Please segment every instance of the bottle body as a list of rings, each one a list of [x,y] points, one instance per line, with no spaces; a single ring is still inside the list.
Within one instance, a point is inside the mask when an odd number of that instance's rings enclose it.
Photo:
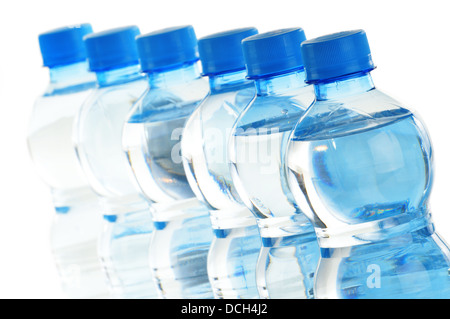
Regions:
[[[186,174],[191,187],[198,199],[204,203],[209,209],[214,235],[208,257],[208,274],[216,298],[241,298],[246,299],[259,298],[256,282],[255,269],[261,243],[257,224],[252,214],[242,203],[235,189],[232,181],[228,163],[228,142],[232,127],[239,114],[254,97],[255,91],[253,83],[244,80],[244,71],[234,73],[210,77],[211,92],[190,117],[186,124],[181,145],[184,165]]]
[[[61,280],[63,290],[67,296],[72,299],[103,299],[111,296],[107,281],[107,277],[103,271],[98,250],[98,241],[101,235],[102,225],[100,212],[101,208],[97,198],[90,189],[83,189],[90,191],[73,198],[74,202],[64,201],[64,206],[58,206],[52,222],[50,240],[52,252]],[[72,195],[76,192],[75,190],[68,193]],[[61,205],[61,201],[57,202]],[[59,200],[62,194],[60,193]]]
[[[77,119],[77,138],[76,142],[77,152],[82,166],[91,185],[101,199],[104,226],[100,241],[101,258],[115,296],[122,298],[157,298],[157,293],[148,263],[148,243],[152,233],[152,225],[148,202],[140,193],[128,164],[127,159],[122,150],[122,130],[127,115],[130,111],[133,104],[144,92],[147,87],[145,79],[137,71],[139,66],[133,66],[122,69],[109,71],[104,74],[97,74],[99,85],[86,101],[81,109]]]
[[[297,121],[302,115],[313,99],[312,89],[301,84],[304,77],[303,72],[294,72],[287,75],[273,78],[257,83],[258,95],[237,119],[233,129],[230,144],[230,158],[233,181],[242,200],[257,218],[263,243],[258,264],[257,278],[260,295],[265,298],[313,298],[311,280],[313,278],[319,255],[317,242],[314,238],[314,230],[307,218],[299,218],[302,214],[295,204],[287,184],[287,179],[284,168],[285,163],[284,152],[290,133]],[[302,278],[300,289],[280,289],[281,285],[278,280],[297,281]],[[291,265],[285,271],[286,276],[293,276],[284,279],[276,274],[283,265]],[[307,251],[309,263],[303,264],[300,254]],[[293,90],[290,86],[296,84],[303,88]],[[311,247],[303,250],[303,246]]]
[[[148,299],[158,298],[157,290],[154,284],[148,261],[150,241],[154,228],[151,214],[149,208],[142,208],[134,211],[130,208],[128,212],[116,215],[104,215],[103,230],[100,243],[100,255],[102,259],[102,263],[107,273],[110,285],[116,297],[134,299]]]
[[[208,279],[207,266],[207,258],[212,236],[210,221],[204,206],[194,198],[181,200],[168,204],[152,204],[152,211],[155,230],[150,245],[151,254],[150,259],[150,264],[159,289],[159,296],[166,299],[209,299],[213,298],[211,286]]]
[[[262,238],[262,246],[258,263],[257,276],[259,283],[260,294],[263,298],[278,299],[310,299],[315,298],[314,287],[314,283],[318,261],[317,240],[315,235],[311,230],[310,224],[304,215],[299,215],[287,218],[272,218],[259,220],[260,231]],[[287,231],[280,232],[280,228]]]
[[[137,182],[142,192],[152,203],[151,207],[155,230],[152,238],[151,249],[156,249],[150,257],[150,262],[161,296],[165,298],[204,298],[212,296],[211,288],[207,278],[206,267],[206,258],[211,239],[210,227],[196,235],[200,225],[209,224],[208,211],[195,198],[186,179],[182,164],[180,150],[180,141],[186,120],[207,93],[207,87],[199,76],[196,64],[183,68],[149,75],[150,88],[133,107],[124,128],[123,147]],[[196,275],[192,277],[190,265],[198,264]],[[177,264],[179,258],[187,258],[188,262]],[[187,253],[185,249],[189,249],[189,257],[182,257]]]
[[[373,84],[369,73],[316,86],[317,100],[297,126],[288,147],[288,159],[289,183],[297,203],[314,223],[322,253],[317,275],[316,292],[319,298],[448,298],[450,285],[448,277],[449,251],[446,245],[435,232],[427,204],[432,182],[432,147],[424,126],[416,116],[398,102],[376,89]]]
[[[38,173],[51,190],[56,214],[53,219],[51,229],[51,248],[63,286],[63,290],[69,298],[104,298],[109,296],[109,292],[106,282],[106,278],[102,271],[97,250],[97,242],[101,229],[101,217],[99,213],[100,207],[97,197],[90,187],[79,165],[73,143],[73,130],[75,117],[80,107],[95,85],[95,78],[87,72],[87,67],[85,63],[78,63],[73,65],[54,68],[51,72],[52,81],[48,87],[45,94],[36,100],[30,124],[27,142],[31,158]]]

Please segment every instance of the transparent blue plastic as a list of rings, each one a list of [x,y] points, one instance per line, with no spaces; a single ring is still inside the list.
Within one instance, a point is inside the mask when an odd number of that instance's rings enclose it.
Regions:
[[[150,239],[153,231],[153,225],[148,203],[139,190],[122,149],[122,133],[124,122],[133,105],[144,92],[147,87],[147,83],[144,76],[140,74],[139,65],[135,65],[96,73],[98,86],[85,102],[81,109],[77,119],[76,146],[81,165],[92,187],[101,198],[104,221],[103,230],[100,241],[100,255],[112,289],[115,296],[121,298],[154,298],[158,296],[156,286],[153,280],[148,260]]]
[[[83,102],[95,86],[95,75],[88,72],[86,61],[50,68],[50,82],[44,94],[36,100],[29,125],[28,140],[29,153],[38,173],[51,190],[56,213],[51,228],[51,247],[64,290],[68,298],[105,298],[109,296],[109,290],[101,267],[97,250],[97,243],[101,228],[101,209],[96,195],[90,187],[82,171],[77,159],[72,136],[75,117]]]
[[[313,89],[304,82],[305,76],[304,71],[300,70],[280,75],[255,80],[257,95],[237,119],[231,134],[229,149],[232,178],[240,197],[257,219],[263,244],[257,266],[257,277],[259,293],[262,298],[314,298],[313,286],[314,276],[319,256],[319,250],[313,226],[296,205],[288,187],[284,168],[285,162],[283,149],[294,126],[314,99]]]
[[[164,298],[212,298],[213,294],[207,275],[206,260],[212,237],[212,233],[207,209],[196,199],[188,183],[182,164],[180,149],[180,141],[186,120],[206,95],[208,91],[207,83],[201,79],[197,62],[185,64],[176,68],[159,70],[148,74],[150,88],[137,102],[129,114],[123,135],[123,147],[140,188],[150,202],[155,229],[150,246],[150,264],[159,289],[160,296]]]
[[[253,98],[255,94],[254,82],[245,79],[246,71],[242,70],[209,76],[210,92],[206,98],[192,114],[186,124],[181,144],[183,162],[188,181],[197,198],[209,208],[214,235],[208,257],[208,274],[216,298],[242,298],[246,299],[259,298],[255,276],[256,264],[261,245],[261,241],[256,221],[252,214],[242,203],[236,191],[232,181],[227,158],[227,148],[231,129],[237,117]]]
[[[416,115],[395,100],[375,88],[370,73],[359,73],[353,75],[315,84],[316,101],[296,126],[289,143],[287,157],[289,183],[296,202],[314,224],[321,249],[321,258],[318,269],[315,290],[316,298],[389,298],[450,298],[450,253],[447,246],[435,231],[428,207],[428,201],[433,177],[432,146],[424,126]]]

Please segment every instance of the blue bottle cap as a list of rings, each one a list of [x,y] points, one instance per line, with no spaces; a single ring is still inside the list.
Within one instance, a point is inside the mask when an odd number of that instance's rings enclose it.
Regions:
[[[87,51],[90,70],[94,72],[104,71],[124,67],[131,65],[138,65],[139,61],[135,37],[140,34],[139,28],[136,26],[127,26],[90,34],[84,37]]]
[[[303,68],[303,62],[300,45],[306,38],[303,29],[299,28],[288,28],[255,35],[247,38],[242,41],[243,51],[247,69],[247,74],[249,79],[254,79],[266,76],[285,73]]]
[[[363,30],[355,30],[336,33],[320,37],[303,42],[301,46],[302,54],[304,59],[306,72],[306,82],[313,83],[323,81],[338,77],[360,72],[373,70],[375,68],[366,34]]]
[[[185,63],[197,61],[199,59],[198,52],[198,47],[196,35],[192,26],[182,26],[167,28],[151,32],[137,37],[137,43],[141,66],[143,72],[151,72],[163,68],[171,68]]]
[[[243,39],[258,33],[257,28],[249,27],[221,32],[209,35],[200,39],[198,43],[203,75],[209,75],[245,69],[245,63],[241,43]]]
[[[83,38],[86,35],[93,32],[90,24],[81,24],[79,25],[67,26],[45,32],[38,36],[41,54],[43,59],[43,66],[50,67],[65,65],[83,61],[86,60],[87,55]]]

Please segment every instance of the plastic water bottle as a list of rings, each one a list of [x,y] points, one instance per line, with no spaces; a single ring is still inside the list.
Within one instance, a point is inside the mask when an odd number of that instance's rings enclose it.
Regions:
[[[449,275],[450,255],[448,247],[435,231],[428,206],[433,174],[432,159],[432,146],[424,125],[414,114],[400,103],[376,88],[370,74],[374,67],[366,34],[362,29],[328,35],[303,42],[302,47],[308,83],[314,84],[316,101],[297,125],[290,141],[287,156],[289,172],[289,183],[297,203],[314,224],[321,249],[321,258],[318,269],[315,290],[317,298],[450,298],[450,279]]]
[[[260,252],[257,270],[258,289],[262,298],[314,298],[313,288],[314,276],[320,252],[313,226],[295,203],[287,184],[287,177],[284,170],[285,164],[284,149],[294,126],[314,99],[312,87],[305,84],[305,75],[299,44],[306,39],[301,28],[292,28],[273,31],[252,36],[243,40],[242,44],[247,70],[247,77],[255,82],[257,95],[238,117],[231,133],[229,156],[230,157],[232,178],[240,197],[257,218],[263,246]]]
[[[202,79],[199,70],[197,41],[193,26],[182,26],[155,31],[138,37],[137,42],[142,70],[146,73],[150,89],[140,98],[131,111],[124,129],[123,146],[140,188],[150,202],[155,228],[150,247],[150,264],[162,298],[212,298],[213,296],[207,273],[207,255],[212,238],[212,231],[207,209],[196,199],[189,185],[183,168],[180,151],[180,141],[185,123],[188,118],[208,92],[207,82]]]
[[[78,163],[72,137],[75,116],[84,100],[95,85],[95,76],[88,71],[83,36],[93,31],[89,24],[82,24],[55,29],[39,35],[39,42],[44,64],[49,70],[50,82],[44,94],[36,100],[29,127],[28,141],[29,151],[38,173],[51,190],[54,205],[56,213],[51,228],[51,247],[62,284],[63,290],[69,298],[107,298],[109,293],[97,253],[97,242],[101,229],[101,217],[98,213],[99,207],[97,197],[90,187]]]
[[[141,74],[135,38],[139,33],[137,26],[129,26],[91,34],[84,37],[87,50],[90,70],[96,73],[97,86],[82,106],[77,119],[76,145],[79,159],[91,185],[101,199],[104,227],[99,246],[101,258],[115,296],[119,298],[157,298],[157,291],[148,262],[148,249],[153,228],[148,202],[141,194],[128,164],[127,158],[122,149],[122,131],[125,120],[133,105],[144,92],[147,87],[145,77]]]
[[[232,182],[227,157],[227,147],[231,129],[238,115],[255,96],[255,89],[252,81],[245,79],[246,73],[241,44],[242,39],[258,33],[255,28],[242,28],[209,35],[199,40],[199,50],[203,74],[209,78],[210,92],[206,98],[192,114],[186,124],[181,144],[183,162],[189,183],[197,198],[209,208],[214,235],[208,257],[208,274],[216,298],[242,298],[247,299],[259,297],[255,276],[256,264],[261,244],[261,240],[255,218],[248,208],[243,205]]]

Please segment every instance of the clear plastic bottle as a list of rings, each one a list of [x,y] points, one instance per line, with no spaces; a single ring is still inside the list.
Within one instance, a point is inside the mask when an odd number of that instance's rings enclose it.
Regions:
[[[39,35],[39,43],[45,67],[49,68],[50,82],[44,94],[36,100],[29,126],[28,141],[29,152],[38,173],[51,190],[56,213],[51,228],[51,248],[63,286],[63,290],[69,298],[107,298],[109,294],[106,278],[101,267],[97,250],[97,243],[101,228],[100,208],[97,197],[90,187],[78,163],[72,137],[75,116],[84,101],[95,85],[95,76],[88,71],[85,48],[82,38],[93,30],[89,24],[81,24],[54,29]]]
[[[377,89],[374,85],[370,73],[374,68],[366,35],[363,30],[353,30],[329,35],[306,41],[302,45],[308,83],[314,84],[316,101],[297,124],[289,143],[287,157],[289,183],[297,203],[314,224],[321,249],[321,256],[316,279],[315,290],[317,298],[366,298],[370,299],[421,298],[450,298],[450,253],[448,247],[435,231],[428,205],[433,174],[431,142],[424,126],[417,116],[397,101]]]
[[[206,265],[208,252],[212,238],[212,231],[207,209],[196,199],[189,185],[183,168],[180,151],[180,141],[186,120],[206,95],[208,91],[207,82],[202,79],[199,71],[196,33],[191,26],[182,26],[155,31],[138,37],[137,42],[142,70],[146,73],[150,88],[137,102],[128,117],[123,136],[123,146],[136,179],[143,193],[151,203],[152,215],[155,227],[150,246],[150,264],[159,289],[160,296],[164,298],[212,298],[213,294],[208,278]]]
[[[216,298],[241,298],[246,299],[259,298],[256,282],[255,270],[261,244],[261,240],[254,216],[242,203],[232,182],[227,157],[227,147],[231,129],[238,115],[255,96],[255,89],[252,81],[245,79],[246,73],[241,44],[242,39],[258,33],[255,28],[242,28],[209,35],[199,40],[199,50],[203,74],[209,78],[210,91],[207,97],[192,114],[186,124],[181,143],[183,162],[188,181],[197,198],[209,208],[214,235],[208,257],[208,274]]]
[[[128,26],[91,34],[84,38],[87,50],[90,69],[96,74],[98,85],[82,106],[77,119],[76,146],[81,165],[91,185],[101,199],[104,225],[99,247],[102,261],[115,297],[120,298],[157,298],[157,289],[152,277],[148,260],[150,239],[153,229],[153,225],[148,204],[140,192],[122,149],[122,133],[124,122],[133,105],[148,87],[145,78],[141,73],[135,39],[140,30],[134,26]]]
[[[260,252],[256,273],[259,292],[261,297],[274,299],[283,298],[297,299],[314,297],[313,286],[314,276],[320,252],[313,226],[295,203],[287,184],[287,177],[284,170],[285,160],[283,149],[294,126],[314,99],[312,87],[304,84],[305,74],[299,45],[306,38],[301,28],[293,28],[273,31],[248,37],[242,41],[243,50],[247,68],[248,78],[254,79],[257,95],[238,117],[231,132],[229,150],[232,178],[240,197],[248,208],[253,212],[257,220],[263,245]]]

